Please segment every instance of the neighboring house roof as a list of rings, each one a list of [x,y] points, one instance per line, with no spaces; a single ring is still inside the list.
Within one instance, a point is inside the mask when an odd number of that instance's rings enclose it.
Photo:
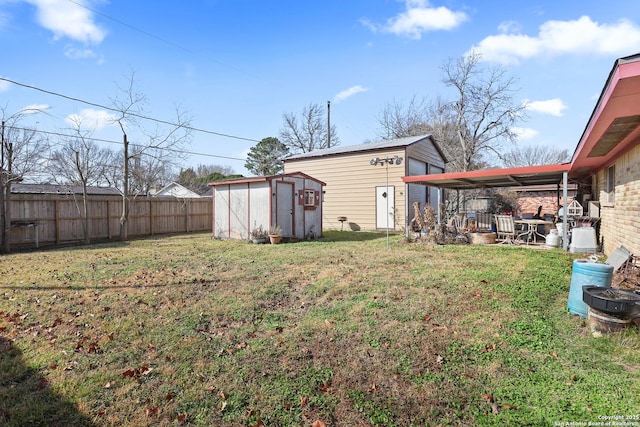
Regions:
[[[399,148],[405,147],[422,141],[429,138],[446,164],[447,160],[446,157],[439,146],[431,135],[422,135],[418,136],[408,137],[354,145],[340,146],[336,146],[325,149],[314,150],[310,152],[297,154],[292,155],[283,159],[284,161],[333,156],[360,152],[375,151],[386,149]]]
[[[202,188],[197,185],[193,186],[193,190],[192,188],[187,188],[187,186],[176,182],[172,182],[156,192],[152,197],[161,197],[166,196],[182,198],[196,198],[203,197],[203,194],[207,192],[208,188],[207,184],[204,184],[205,188]],[[190,184],[189,187],[192,187]]]
[[[267,176],[249,177],[237,178],[229,180],[211,182],[206,185],[213,187],[222,185],[239,184],[259,182],[266,182],[281,178],[292,177],[296,177],[310,179],[316,181],[323,186],[327,185],[325,183],[319,180],[301,172],[294,172],[290,173]]]
[[[37,184],[18,183],[14,183],[11,187],[11,192],[17,194],[83,194],[82,186],[78,185]],[[102,195],[106,196],[121,195],[120,191],[112,187],[103,187],[87,186],[87,195]]]

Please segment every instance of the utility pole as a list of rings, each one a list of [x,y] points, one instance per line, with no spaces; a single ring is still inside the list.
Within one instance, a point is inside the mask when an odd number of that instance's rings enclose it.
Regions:
[[[13,144],[5,141],[5,122],[3,119],[1,129],[1,149],[2,153],[0,167],[0,197],[1,201],[0,206],[2,210],[2,242],[1,251],[7,254],[10,250],[10,228],[11,224],[10,203],[12,172]],[[5,158],[6,160],[6,170],[5,167]]]
[[[5,156],[5,142],[4,138],[5,132],[5,122],[6,121],[2,120],[1,128],[0,151],[0,208],[0,248],[3,248],[2,252],[4,252],[5,239],[8,239],[8,236],[5,225],[5,216],[6,212],[5,205],[5,168],[4,170],[5,162],[4,160]]]
[[[331,135],[330,116],[330,101],[327,101],[327,148],[330,148],[331,146]]]

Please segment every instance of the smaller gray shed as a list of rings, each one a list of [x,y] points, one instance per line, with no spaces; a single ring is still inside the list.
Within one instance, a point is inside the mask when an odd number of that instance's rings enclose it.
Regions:
[[[299,171],[275,176],[242,178],[208,183],[213,187],[213,238],[249,240],[252,229],[262,226],[266,231],[272,226],[281,226],[283,238],[304,239],[311,234],[321,237],[322,231],[322,188],[326,184]]]

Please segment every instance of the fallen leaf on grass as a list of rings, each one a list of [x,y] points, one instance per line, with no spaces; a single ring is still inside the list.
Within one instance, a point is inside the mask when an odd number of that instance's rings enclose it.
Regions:
[[[225,408],[227,406],[227,402],[225,401],[223,401],[220,408],[219,407],[218,412],[222,412]]]
[[[158,406],[154,406],[146,409],[146,413],[147,417],[151,417],[157,415],[158,413]]]
[[[252,427],[264,427],[264,425],[259,417],[256,422],[257,423],[251,426]]]
[[[327,381],[324,381],[319,387],[320,392],[324,393],[328,393],[332,391],[333,391],[333,387],[331,387]]]
[[[136,376],[136,372],[135,369],[130,369],[125,371],[121,374],[125,377],[134,377]]]
[[[186,414],[179,414],[177,418],[177,421],[181,423],[186,421]]]
[[[482,351],[484,353],[488,353],[493,351],[496,350],[497,347],[495,343],[489,346],[484,347]]]
[[[326,427],[326,423],[320,420],[316,420],[312,425],[312,427]]]
[[[300,399],[300,406],[303,407],[307,405],[307,397],[305,396],[301,396]]]
[[[45,389],[49,386],[49,383],[47,379],[43,378],[41,378],[38,382],[36,389],[37,391],[41,391]]]
[[[493,414],[499,414],[499,410],[498,406],[494,400],[493,396],[490,394],[485,394],[487,393],[483,394],[483,399],[489,404],[490,404],[492,411]]]

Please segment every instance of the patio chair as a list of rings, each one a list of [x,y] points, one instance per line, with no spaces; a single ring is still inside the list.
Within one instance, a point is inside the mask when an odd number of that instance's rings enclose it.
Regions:
[[[528,232],[521,232],[517,230],[514,221],[513,217],[510,215],[495,215],[496,231],[496,238],[504,244],[515,244],[517,243],[516,239],[520,237],[528,234]]]

